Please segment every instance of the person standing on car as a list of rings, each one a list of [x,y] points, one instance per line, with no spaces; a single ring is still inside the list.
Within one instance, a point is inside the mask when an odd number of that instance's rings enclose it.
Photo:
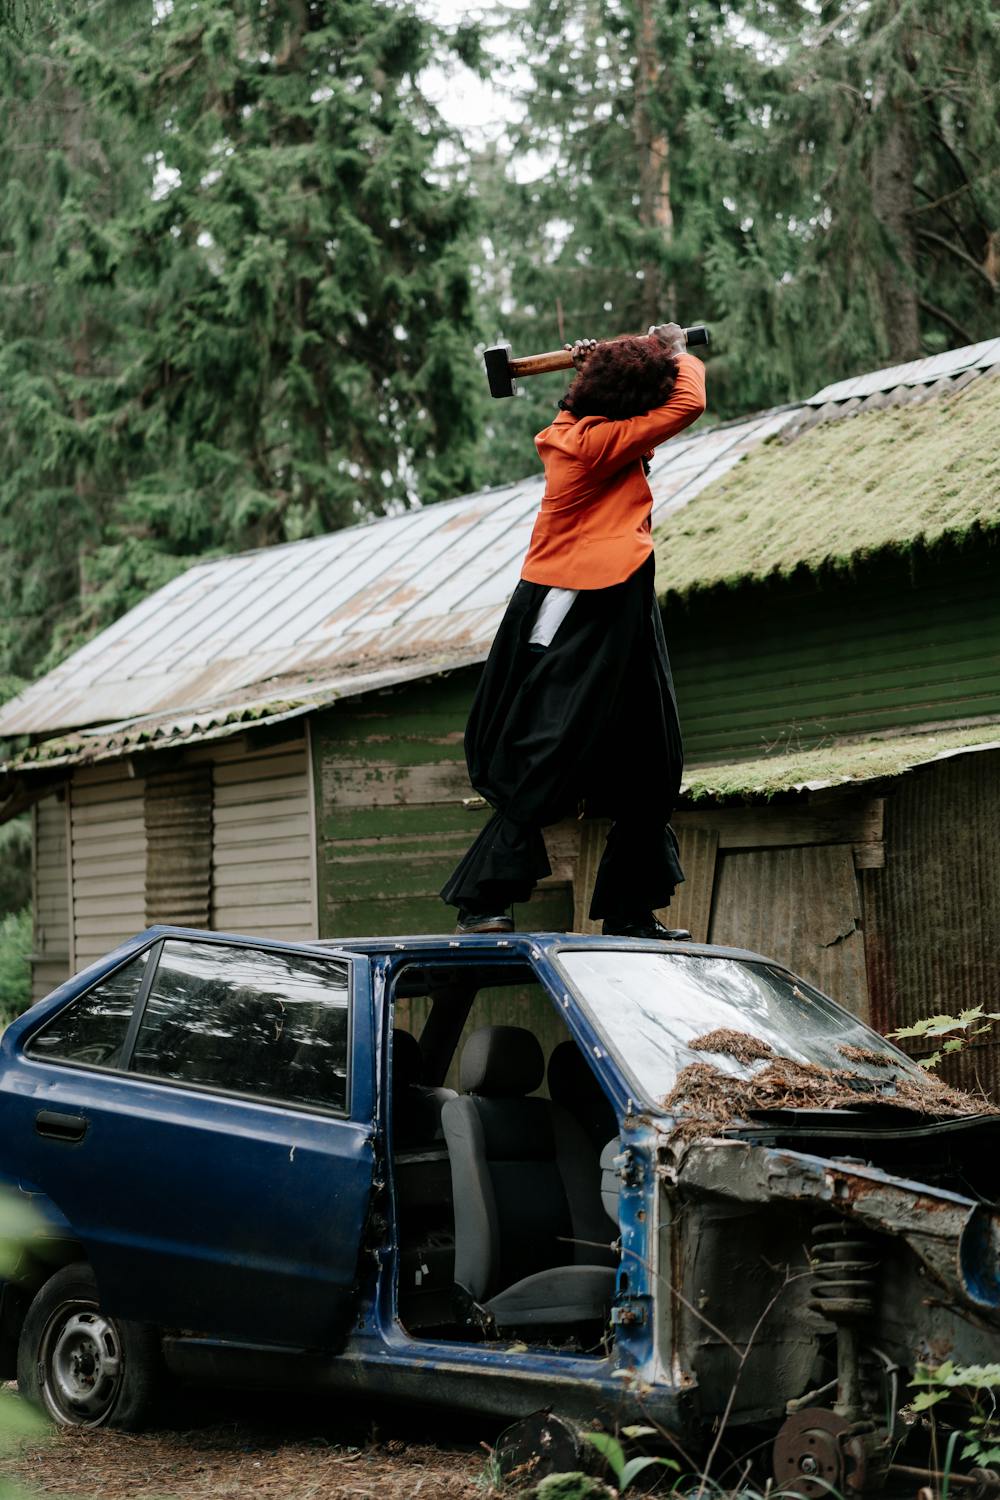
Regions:
[[[683,877],[669,820],[679,790],[684,755],[669,661],[655,594],[648,463],[654,447],[693,423],[705,410],[704,366],[686,351],[683,329],[666,323],[645,336],[573,345],[576,376],[560,404],[560,414],[534,439],[546,473],[546,487],[522,572],[491,649],[471,710],[464,741],[470,781],[495,811],[442,890],[443,901],[458,908],[458,933],[512,931],[511,905],[527,901],[536,882],[551,872],[541,829],[585,807],[588,815],[613,819],[596,880],[590,912],[608,935],[666,938],[680,936],[655,919]]]

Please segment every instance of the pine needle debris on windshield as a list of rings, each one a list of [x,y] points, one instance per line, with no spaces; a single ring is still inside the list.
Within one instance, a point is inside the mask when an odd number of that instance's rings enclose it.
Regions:
[[[848,1069],[833,1069],[777,1056],[749,1078],[732,1077],[709,1063],[695,1062],[681,1070],[662,1107],[684,1117],[678,1128],[685,1137],[712,1133],[728,1126],[734,1120],[765,1111],[808,1109],[855,1109],[869,1105],[907,1110],[923,1115],[950,1117],[979,1114],[1000,1114],[1000,1108],[929,1077],[925,1086],[905,1077],[894,1077],[890,1093],[885,1086]]]
[[[775,1058],[774,1050],[769,1043],[751,1034],[728,1028],[718,1028],[702,1036],[691,1040],[687,1044],[690,1050],[729,1055],[741,1063]]]

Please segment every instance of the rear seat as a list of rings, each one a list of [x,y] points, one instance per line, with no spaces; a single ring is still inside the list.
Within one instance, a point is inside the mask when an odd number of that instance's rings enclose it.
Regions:
[[[398,1290],[400,1318],[410,1330],[445,1326],[451,1321],[454,1268],[454,1235],[451,1172],[441,1126],[441,1110],[447,1101],[457,1097],[454,1090],[423,1085],[423,1059],[417,1039],[403,1029],[392,1030],[392,1084],[393,1148],[400,1241]]]

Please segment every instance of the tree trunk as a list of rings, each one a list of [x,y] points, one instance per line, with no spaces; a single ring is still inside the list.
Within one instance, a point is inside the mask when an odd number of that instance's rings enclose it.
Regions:
[[[653,0],[635,0],[636,35],[635,42],[637,59],[633,124],[637,155],[639,190],[638,217],[643,230],[660,238],[665,248],[672,241],[674,224],[670,195],[670,151],[668,139],[655,123],[653,102],[656,95],[664,89],[665,83],[657,46]],[[644,275],[641,303],[643,321],[649,325],[673,316],[673,290],[663,275],[661,262],[651,254],[642,264]]]
[[[919,312],[916,241],[913,229],[915,150],[912,132],[903,101],[888,99],[881,106],[883,134],[877,142],[872,156],[871,181],[874,211],[895,249],[896,255],[881,257],[877,271],[879,291],[890,359],[900,363],[920,357]]]

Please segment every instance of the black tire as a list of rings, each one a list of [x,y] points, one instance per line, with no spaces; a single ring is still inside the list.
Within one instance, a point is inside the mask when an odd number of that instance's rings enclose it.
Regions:
[[[105,1425],[135,1432],[144,1425],[155,1402],[160,1381],[161,1357],[158,1334],[148,1327],[101,1314],[96,1278],[89,1266],[79,1262],[57,1271],[37,1292],[27,1311],[18,1346],[17,1375],[20,1394],[58,1425],[95,1427]]]

